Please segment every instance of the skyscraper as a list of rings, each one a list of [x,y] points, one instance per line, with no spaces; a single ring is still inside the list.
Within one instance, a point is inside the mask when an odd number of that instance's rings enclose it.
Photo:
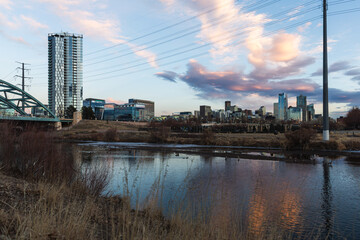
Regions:
[[[278,99],[278,119],[281,120],[287,120],[287,116],[288,100],[287,94],[283,93],[280,93]]]
[[[314,104],[311,104],[307,105],[307,121],[311,121],[311,120],[315,119],[315,113]]]
[[[62,33],[57,33],[53,34],[48,34],[48,101],[50,109],[57,117],[65,117],[65,110],[71,105],[75,107],[79,112],[81,110],[83,99],[83,36],[78,34]]]
[[[231,101],[225,101],[225,111],[230,110],[231,105]]]
[[[273,106],[273,111],[274,113],[273,114],[276,119],[280,118],[278,116],[278,112],[279,108],[278,107],[278,103],[274,103]]]
[[[306,96],[300,95],[301,96],[297,96],[297,107],[298,107],[302,109],[302,120],[303,122],[307,121],[308,117],[307,116],[307,103]]]

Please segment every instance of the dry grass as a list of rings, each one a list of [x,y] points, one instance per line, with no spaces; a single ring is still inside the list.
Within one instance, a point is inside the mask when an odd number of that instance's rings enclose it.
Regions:
[[[207,221],[203,211],[196,216],[191,218],[192,212],[184,213],[177,212],[170,219],[165,219],[155,204],[148,204],[144,210],[131,210],[128,202],[115,197],[104,197],[84,194],[79,192],[76,186],[70,186],[66,184],[51,184],[40,182],[26,185],[13,183],[19,180],[0,175],[0,186],[9,182],[13,189],[9,196],[2,196],[0,204],[3,208],[0,212],[0,238],[5,239],[271,239],[288,238],[286,233],[274,226],[257,233],[250,232],[241,228],[238,221],[231,222],[226,216],[216,215]]]

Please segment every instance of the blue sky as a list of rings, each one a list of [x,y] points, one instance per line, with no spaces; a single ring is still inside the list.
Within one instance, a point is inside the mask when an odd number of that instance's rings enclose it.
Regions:
[[[141,98],[155,101],[156,115],[169,114],[173,112],[198,110],[199,105],[210,105],[214,109],[222,108],[226,99],[240,107],[255,110],[264,104],[270,112],[279,92],[286,92],[289,96],[289,105],[295,105],[295,96],[302,94],[308,96],[308,102],[315,104],[316,113],[322,113],[322,19],[321,0],[245,0],[241,1],[225,0],[94,0],[0,0],[0,78],[13,83],[20,83],[20,79],[14,80],[16,61],[30,63],[29,92],[43,102],[47,104],[47,34],[62,31],[84,34],[84,97],[101,98],[117,102],[125,102],[130,98]],[[344,114],[351,106],[360,106],[360,31],[357,23],[360,19],[360,0],[329,0],[328,40],[329,50],[329,85],[330,113],[334,117]]]

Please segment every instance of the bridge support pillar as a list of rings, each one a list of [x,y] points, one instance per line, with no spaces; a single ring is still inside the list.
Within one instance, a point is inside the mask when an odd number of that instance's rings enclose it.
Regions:
[[[60,122],[55,122],[55,130],[61,130],[62,128],[62,123]]]
[[[78,123],[82,120],[82,113],[78,111],[76,112],[74,112],[73,115],[73,120],[72,125],[76,125]]]

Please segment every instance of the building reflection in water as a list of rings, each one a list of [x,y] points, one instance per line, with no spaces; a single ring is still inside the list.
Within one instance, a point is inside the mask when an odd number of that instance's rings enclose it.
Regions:
[[[296,234],[303,223],[303,221],[301,214],[302,210],[301,199],[300,193],[296,188],[292,187],[288,184],[279,182],[275,186],[271,186],[259,180],[255,186],[253,194],[250,199],[247,219],[249,234],[254,237],[259,238],[267,231],[275,228],[283,228],[280,230],[287,230]]]

